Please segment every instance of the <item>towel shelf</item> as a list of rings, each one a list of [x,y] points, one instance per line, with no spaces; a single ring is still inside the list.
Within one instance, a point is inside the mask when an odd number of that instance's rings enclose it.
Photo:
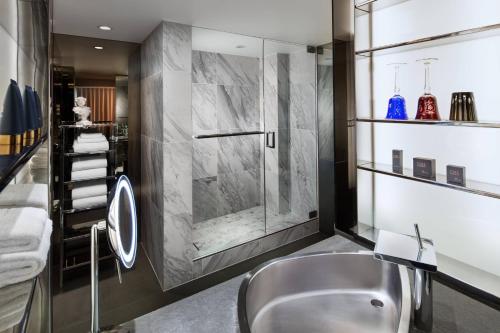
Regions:
[[[82,267],[89,265],[90,265],[90,261],[86,261],[72,265],[70,265],[63,267],[63,271],[67,271]],[[99,261],[102,261],[114,258],[115,256],[112,254],[104,256],[100,258],[99,257]]]
[[[59,196],[59,226],[61,230],[61,237],[59,243],[59,285],[61,289],[67,276],[63,273],[76,268],[87,266],[90,262],[90,242],[87,243],[89,230],[71,230],[70,225],[76,223],[87,223],[97,219],[103,219],[106,214],[107,203],[92,207],[73,209],[71,203],[71,191],[78,185],[89,185],[93,182],[106,182],[109,190],[112,181],[116,179],[115,174],[116,144],[110,139],[113,135],[115,123],[99,123],[88,126],[84,126],[73,124],[64,124],[60,125],[61,141],[58,146],[59,154],[59,172],[58,176]],[[70,180],[71,162],[77,157],[84,157],[107,158],[107,174],[102,173],[100,177],[78,180]],[[109,144],[109,149],[90,152],[75,152],[72,146],[73,140],[82,132],[99,132],[107,137]],[[75,250],[81,251],[75,254]],[[107,256],[102,258],[111,258]]]

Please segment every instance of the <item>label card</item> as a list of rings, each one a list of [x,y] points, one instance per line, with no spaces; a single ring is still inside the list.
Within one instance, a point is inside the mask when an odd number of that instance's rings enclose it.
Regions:
[[[414,158],[413,161],[413,176],[415,177],[428,179],[433,180],[437,179],[436,178],[436,166],[435,168],[436,161],[435,159],[419,158]]]
[[[446,169],[447,179],[447,183],[449,184],[461,186],[465,187],[466,185],[466,168],[462,166],[448,165],[447,165]]]
[[[397,173],[402,174],[403,172],[403,151],[401,150],[392,150],[392,169],[394,173]]]

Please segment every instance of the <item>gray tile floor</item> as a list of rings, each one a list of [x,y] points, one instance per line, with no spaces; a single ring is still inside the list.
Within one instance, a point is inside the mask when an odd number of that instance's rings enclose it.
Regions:
[[[305,222],[305,220],[291,213],[279,215],[269,215],[265,219],[265,210],[264,206],[257,206],[245,210],[200,222],[194,225],[193,234],[193,242],[198,254],[194,256],[199,258],[264,236],[271,233]]]

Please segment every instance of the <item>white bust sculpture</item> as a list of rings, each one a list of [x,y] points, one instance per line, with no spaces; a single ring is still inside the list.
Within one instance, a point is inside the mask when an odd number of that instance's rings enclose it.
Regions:
[[[84,97],[78,97],[74,100],[76,105],[73,109],[73,112],[79,116],[79,120],[76,124],[83,125],[90,125],[93,123],[87,119],[91,113],[91,109],[87,106],[86,105],[86,98]]]

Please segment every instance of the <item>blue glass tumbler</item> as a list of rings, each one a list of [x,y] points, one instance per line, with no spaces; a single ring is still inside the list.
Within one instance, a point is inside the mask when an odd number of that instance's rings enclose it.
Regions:
[[[390,98],[388,105],[387,116],[386,114],[386,119],[390,119],[407,120],[408,118],[406,108],[406,103],[404,97],[400,95],[399,78],[399,67],[405,63],[392,63],[388,65],[394,66],[394,96]]]

